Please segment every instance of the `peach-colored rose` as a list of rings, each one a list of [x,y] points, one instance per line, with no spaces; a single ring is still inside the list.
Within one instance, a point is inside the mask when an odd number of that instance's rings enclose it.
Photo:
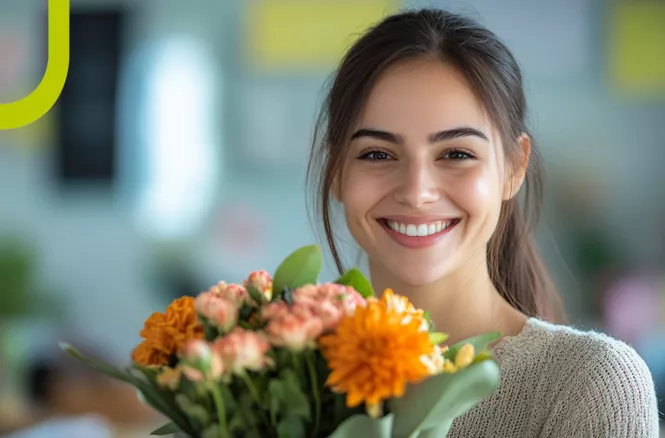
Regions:
[[[341,298],[342,308],[345,314],[353,314],[353,313],[357,307],[366,307],[367,303],[366,299],[359,293],[355,289],[348,287],[346,292]]]
[[[261,318],[265,320],[269,320],[275,318],[279,318],[287,315],[290,311],[289,307],[286,302],[282,301],[275,301],[265,305],[261,309]]]
[[[244,281],[243,285],[246,289],[250,285],[260,292],[265,296],[268,301],[272,299],[273,285],[273,279],[267,271],[263,270],[259,270],[251,273],[248,278],[248,279]]]
[[[343,315],[354,313],[356,306],[366,306],[366,300],[354,289],[350,287],[331,283],[326,283],[317,286],[313,285],[309,285],[296,289],[293,294],[293,299],[295,303],[307,306],[323,323],[323,330],[327,332],[334,329],[338,324]]]
[[[201,340],[192,340],[187,343],[180,353],[180,365],[183,373],[187,379],[193,382],[198,382],[210,379],[215,380],[221,378],[224,372],[224,364],[219,356],[213,353],[211,346],[208,342]]]
[[[240,327],[236,327],[228,334],[222,338],[218,339],[213,345],[213,355],[221,358],[228,369],[235,373],[241,373],[245,370],[259,371],[267,366],[271,366],[273,363],[267,353],[270,348],[270,344],[263,334],[252,331],[246,330]]]
[[[256,304],[245,287],[242,285],[232,283],[230,284],[223,281],[210,288],[209,292],[217,294],[229,300],[238,307],[242,306],[245,303],[252,306],[256,306]]]
[[[307,296],[298,298],[294,306],[295,313],[302,312],[300,309],[306,309],[312,315],[320,320],[322,324],[322,331],[328,331],[334,329],[338,324],[343,315],[340,304],[337,300],[327,299],[317,300]]]
[[[323,328],[323,321],[311,309],[307,304],[295,304],[289,313],[280,317],[271,319],[266,328],[266,332],[271,343],[276,346],[290,349],[296,351],[300,351],[306,348],[311,348],[315,347],[315,340],[322,334]]]
[[[203,292],[196,297],[195,306],[197,314],[205,318],[211,325],[220,329],[225,332],[231,329],[237,323],[238,317],[238,309],[232,301],[218,294],[210,292]]]

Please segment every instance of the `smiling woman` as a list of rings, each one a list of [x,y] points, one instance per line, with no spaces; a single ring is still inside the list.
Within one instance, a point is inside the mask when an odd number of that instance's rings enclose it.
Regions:
[[[343,208],[346,224],[354,240],[367,255],[374,290],[390,288],[407,297],[417,308],[427,308],[437,329],[451,334],[451,342],[489,331],[499,331],[506,335],[494,348],[502,375],[500,387],[492,396],[455,421],[450,436],[568,437],[573,436],[658,437],[658,424],[655,391],[649,370],[632,348],[603,334],[583,332],[561,325],[563,312],[547,271],[539,257],[531,232],[539,213],[542,191],[542,159],[525,123],[526,104],[521,71],[509,50],[493,33],[469,19],[440,10],[423,10],[390,16],[371,29],[352,46],[340,64],[323,109],[308,172],[317,187],[322,222],[331,252],[341,272],[344,268],[334,237],[332,214],[336,206]]]

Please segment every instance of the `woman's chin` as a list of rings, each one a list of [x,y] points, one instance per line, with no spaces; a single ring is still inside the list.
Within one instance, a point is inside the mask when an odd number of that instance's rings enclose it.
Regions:
[[[440,269],[433,270],[423,269],[409,269],[399,268],[394,270],[392,274],[401,285],[412,288],[421,288],[436,283],[442,279],[445,275]]]

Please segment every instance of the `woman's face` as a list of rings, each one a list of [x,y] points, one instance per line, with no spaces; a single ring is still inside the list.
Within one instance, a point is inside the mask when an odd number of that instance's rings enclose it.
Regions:
[[[514,195],[515,178],[506,179],[502,144],[483,107],[462,76],[453,69],[439,62],[421,61],[397,65],[386,71],[373,88],[352,138],[349,151],[339,178],[335,196],[343,204],[348,227],[353,237],[369,257],[372,274],[387,275],[404,284],[415,286],[431,284],[461,269],[486,269],[486,246],[498,222],[502,201]],[[528,137],[520,139],[528,157]]]

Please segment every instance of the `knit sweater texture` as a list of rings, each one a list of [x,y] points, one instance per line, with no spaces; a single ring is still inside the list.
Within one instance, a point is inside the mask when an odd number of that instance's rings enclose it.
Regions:
[[[521,333],[512,337],[506,337],[495,346],[494,354],[501,371],[501,381],[496,391],[454,422],[448,438],[512,437],[525,438],[659,438],[659,428],[657,399],[652,375],[641,357],[628,345],[601,333],[581,331],[568,326],[554,325],[535,318],[530,318]]]

